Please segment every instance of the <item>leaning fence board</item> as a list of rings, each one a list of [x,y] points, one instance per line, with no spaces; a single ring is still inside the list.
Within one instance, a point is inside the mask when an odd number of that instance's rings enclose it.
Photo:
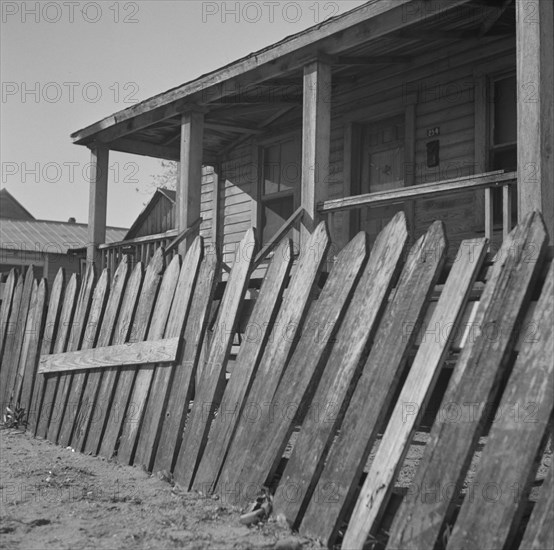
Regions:
[[[102,272],[102,273],[94,289],[89,314],[85,317],[84,324],[84,332],[80,349],[85,350],[89,349],[95,346],[99,330],[102,322],[103,314],[109,291],[109,280],[107,267]],[[82,393],[89,373],[79,371],[73,374],[67,387],[70,388],[66,403],[65,409],[61,424],[58,442],[61,446],[66,446],[72,443],[73,434],[81,403]]]
[[[221,413],[214,419],[208,442],[196,474],[193,488],[200,489],[206,494],[212,491],[236,424],[236,419],[243,413],[243,406],[257,369],[278,311],[292,263],[292,241],[284,240],[277,249],[269,266],[251,315],[249,324],[244,328],[244,337],[229,381],[226,387],[220,407]]]
[[[392,492],[394,482],[408,450],[418,420],[425,409],[436,382],[445,358],[456,334],[471,290],[481,267],[487,251],[487,241],[483,239],[468,241],[464,241],[446,283],[430,322],[431,327],[439,327],[442,335],[446,326],[449,330],[449,336],[436,338],[427,337],[422,342],[404,384],[361,491],[342,543],[345,548],[362,550],[371,530],[379,521]]]
[[[252,427],[251,437],[245,452],[257,459],[252,461],[245,460],[234,479],[242,487],[249,489],[238,493],[240,504],[245,505],[253,499],[252,489],[260,491],[272,477],[276,470],[296,423],[301,423],[308,412],[309,404],[326,365],[330,349],[335,342],[335,338],[353,295],[368,254],[367,234],[361,231],[339,254],[320,295],[310,311],[298,344],[288,366],[283,375],[270,406],[271,414],[267,409]]]
[[[403,212],[396,215],[377,238],[337,336],[326,367],[313,399],[312,414],[307,415],[281,479],[280,485],[274,497],[274,508],[278,514],[284,514],[289,523],[295,524],[301,512],[300,508],[324,453],[329,446],[338,426],[341,410],[352,383],[358,376],[376,331],[391,288],[400,269],[407,240],[407,230],[405,217]],[[290,498],[288,489],[294,486],[294,498]]]
[[[226,367],[239,317],[241,304],[245,294],[256,250],[256,241],[254,229],[250,229],[246,233],[240,243],[235,255],[235,261],[228,280],[222,300],[218,317],[213,333],[209,354],[196,388],[193,408],[186,424],[182,442],[181,453],[187,459],[180,462],[175,472],[175,477],[183,487],[189,488],[194,478],[196,468],[204,450],[214,412],[221,399],[225,382]]]
[[[308,312],[322,267],[330,245],[330,240],[326,224],[321,222],[309,239],[301,253],[284,296],[282,305],[265,349],[248,397],[249,401],[257,403],[267,403],[271,401],[283,372],[298,342],[298,337]],[[228,485],[228,480],[234,477],[237,468],[241,467],[244,459],[243,451],[250,435],[251,423],[242,415],[236,419],[235,434],[231,441],[216,484],[217,492],[224,485]]]
[[[152,363],[160,363],[175,362],[180,338],[174,337],[160,340],[123,344],[46,356],[42,357],[40,361],[39,373],[49,373],[65,371],[77,371],[135,365],[144,365]]]
[[[128,464],[132,463],[143,414],[153,374],[154,365],[142,366],[137,372],[130,400],[133,406],[133,419],[124,423],[120,446],[118,450],[118,461]],[[164,273],[151,324],[148,334],[148,340],[156,340],[163,337],[180,272],[180,256],[175,256]]]
[[[113,396],[106,421],[105,432],[100,442],[100,454],[110,459],[118,449],[120,435],[126,423],[135,422],[133,406],[129,406],[129,400],[132,392],[136,371],[135,367],[128,367],[120,370],[119,375],[116,380]],[[164,267],[164,250],[160,246],[148,264],[140,294],[136,314],[134,315],[130,337],[130,341],[140,342],[145,339],[149,330]],[[100,394],[104,388],[107,393],[109,389],[103,382]]]
[[[172,382],[175,366],[169,366],[155,367],[150,391],[152,397],[146,402],[141,429],[138,439],[134,462],[144,466],[148,471],[152,469],[160,432],[168,397],[168,389]],[[197,280],[198,271],[203,254],[203,241],[202,237],[196,237],[185,255],[165,331],[165,338],[171,338],[176,340],[176,347],[179,343],[192,300],[194,286]]]
[[[2,368],[0,371],[0,395],[1,403],[4,404],[4,391],[8,383],[9,373],[12,363],[10,359],[11,351],[13,347],[13,342],[16,337],[17,327],[17,319],[21,302],[24,282],[22,277],[19,277],[15,286],[13,294],[12,304],[6,328],[5,344],[2,356],[0,356],[0,361],[2,361]]]
[[[533,509],[520,546],[520,550],[541,550],[554,548],[554,465],[551,464],[549,470],[541,488],[538,500]]]
[[[32,393],[37,374],[37,367],[40,347],[44,325],[45,316],[44,316],[47,297],[47,284],[45,279],[42,279],[38,286],[32,310],[29,311],[22,356],[20,364],[20,372],[18,376],[18,385],[15,391],[14,398],[26,412],[27,417],[30,409]]]
[[[189,315],[186,321],[186,325],[183,337],[184,343],[183,356],[175,371],[175,375],[171,384],[166,411],[154,464],[153,471],[172,471],[175,463],[180,446],[189,403],[192,397],[195,376],[206,332],[210,310],[216,286],[219,280],[220,266],[217,254],[209,254],[204,259],[200,268]]]
[[[467,548],[502,548],[514,539],[527,502],[527,496],[534,481],[536,470],[534,466],[542,454],[548,433],[548,425],[554,409],[554,336],[553,317],[554,311],[554,263],[550,268],[533,320],[537,327],[535,335],[524,343],[509,378],[488,437],[474,481],[474,487],[494,486],[494,497],[481,490],[475,491],[473,498],[465,498],[448,542],[447,550]]]
[[[338,435],[330,450],[324,467],[312,493],[307,495],[309,501],[304,518],[299,531],[331,544],[355,493],[364,467],[378,431],[382,429],[387,407],[394,395],[406,366],[408,355],[415,339],[416,328],[424,318],[426,304],[444,264],[447,246],[442,223],[436,221],[411,249],[392,300],[386,310],[375,337],[373,345],[360,377],[356,385]]]
[[[88,265],[85,277],[81,284],[75,308],[75,311],[67,345],[65,351],[74,351],[80,348],[86,327],[86,322],[89,310],[93,287],[95,279],[95,273],[93,265]],[[54,407],[57,414],[52,416],[50,422],[48,430],[48,439],[53,442],[58,442],[59,434],[62,428],[62,420],[65,414],[65,409],[70,398],[71,374],[62,374],[57,376],[58,380],[58,387],[55,399]]]
[[[114,404],[113,400],[118,384],[119,375],[122,368],[103,370],[96,398],[91,410],[91,415],[94,415],[94,421],[91,420],[85,444],[85,452],[95,454],[99,453],[100,443],[110,414],[117,414],[118,410],[117,403]],[[112,344],[117,345],[126,342],[132,329],[133,319],[138,302],[143,276],[143,265],[139,262],[135,266],[131,275],[128,280],[114,332]],[[148,326],[148,320],[145,320],[145,325]]]
[[[59,319],[63,302],[62,298],[65,276],[64,268],[60,268],[56,276],[49,299],[48,308],[45,321],[40,354],[48,354],[52,352],[54,346],[56,333],[59,329]],[[28,423],[28,428],[33,435],[36,435],[36,430],[38,426],[38,421],[44,393],[45,381],[44,375],[37,375],[35,380],[31,402],[29,406]]]
[[[61,353],[66,349],[74,315],[78,288],[78,278],[76,274],[73,274],[65,289],[62,308],[59,318],[59,323],[58,328],[55,334],[55,342],[52,350],[56,353]],[[57,423],[57,418],[60,414],[55,400],[59,383],[59,376],[48,376],[44,378],[44,393],[39,414],[38,414],[36,435],[43,438],[47,438],[50,422],[52,420]]]
[[[128,256],[124,255],[114,275],[105,311],[100,328],[96,345],[96,349],[109,346],[112,340],[117,318],[127,279],[128,269]],[[75,425],[75,432],[72,444],[74,448],[80,451],[83,450],[89,427],[94,412],[95,401],[103,370],[100,369],[89,370]]]
[[[0,313],[0,371],[2,368],[4,349],[8,328],[8,322],[10,318],[10,314],[12,307],[13,299],[18,277],[14,268],[10,272],[6,281],[2,297]]]
[[[415,487],[450,487],[450,491],[442,491],[439,498],[424,498],[416,492],[406,495],[390,529],[391,536],[389,544],[393,547],[410,548],[434,547],[451,515],[454,502],[459,496],[478,438],[482,435],[489,409],[485,404],[493,402],[507,372],[505,366],[508,355],[516,340],[514,333],[521,319],[524,307],[529,299],[534,282],[540,271],[548,239],[540,214],[531,213],[506,239],[497,255],[476,314],[477,337],[463,348],[442,402],[461,412],[461,417],[452,423],[449,408],[435,420],[421,463],[413,482]],[[477,404],[471,407],[461,407],[465,403]]]
[[[15,331],[10,347],[7,351],[7,374],[2,387],[3,395],[2,402],[7,403],[12,403],[12,399],[19,362],[21,355],[26,323],[34,282],[33,266],[31,265],[27,269],[21,295],[21,299],[18,310],[15,324],[11,329]]]

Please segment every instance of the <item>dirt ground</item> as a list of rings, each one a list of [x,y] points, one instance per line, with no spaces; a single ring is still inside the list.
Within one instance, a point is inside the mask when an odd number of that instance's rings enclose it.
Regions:
[[[178,487],[134,467],[123,466],[101,458],[83,455],[32,437],[18,430],[0,428],[0,547],[11,549],[124,549],[157,548],[220,549],[274,548],[306,550],[319,547],[316,543],[293,535],[287,527],[273,519],[264,524],[249,527],[239,524],[239,510],[214,499],[181,491]]]

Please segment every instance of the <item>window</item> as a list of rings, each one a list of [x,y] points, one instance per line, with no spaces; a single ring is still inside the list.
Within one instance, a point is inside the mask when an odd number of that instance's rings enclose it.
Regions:
[[[491,79],[492,106],[490,116],[490,123],[489,170],[517,171],[517,81],[515,75],[504,75]],[[493,190],[493,223],[502,224],[502,188]],[[517,202],[516,197],[512,197],[512,218],[517,219]],[[512,193],[515,193],[515,188],[512,188]]]
[[[301,178],[301,147],[299,138],[291,138],[263,147],[263,176],[261,194],[261,216],[262,238],[264,244],[269,241],[293,213],[299,201]]]

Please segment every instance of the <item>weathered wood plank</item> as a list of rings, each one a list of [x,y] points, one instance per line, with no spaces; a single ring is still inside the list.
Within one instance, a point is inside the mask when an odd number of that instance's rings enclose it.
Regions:
[[[45,308],[47,297],[47,284],[46,279],[42,279],[39,283],[32,307],[29,312],[23,349],[22,357],[20,363],[20,371],[15,392],[14,397],[21,407],[26,410],[26,420],[29,414],[34,386],[36,382],[39,351],[43,335],[45,316]]]
[[[271,401],[287,364],[295,349],[316,288],[318,279],[330,245],[330,240],[326,225],[323,221],[318,226],[302,251],[288,287],[284,295],[282,305],[265,349],[248,397],[249,401],[256,403],[267,403]],[[224,460],[219,479],[216,483],[216,491],[220,491],[222,486],[228,486],[236,474],[237,469],[244,463],[244,450],[250,436],[251,422],[242,414],[237,420],[235,434],[230,443],[227,456]]]
[[[133,462],[134,454],[143,414],[153,374],[154,366],[150,364],[137,370],[130,401],[133,406],[133,420],[124,423],[118,454],[118,461],[129,464]],[[180,272],[180,256],[175,256],[164,273],[152,318],[152,322],[148,332],[148,340],[157,340],[163,337]]]
[[[60,268],[55,278],[49,300],[42,338],[41,349],[40,354],[47,354],[52,352],[55,342],[55,337],[59,328],[59,320],[63,302],[62,298],[65,276],[64,268]],[[31,402],[29,406],[28,423],[28,428],[35,436],[38,425],[39,416],[43,399],[45,383],[45,376],[37,374],[34,385]]]
[[[329,446],[339,424],[339,413],[350,390],[351,384],[359,375],[373,339],[391,288],[400,269],[408,236],[404,213],[398,213],[377,238],[337,336],[326,367],[313,400],[316,410],[305,419],[282,477],[280,486],[274,496],[274,508],[278,514],[284,514],[290,524],[295,524],[315,473],[325,451]],[[294,498],[290,498],[289,489],[294,486]]]
[[[31,265],[27,270],[21,294],[21,299],[16,318],[15,325],[9,328],[15,331],[10,347],[7,351],[6,364],[8,366],[1,390],[3,392],[2,403],[12,403],[12,398],[15,387],[15,382],[18,371],[19,361],[21,356],[26,324],[34,282],[33,266]],[[4,374],[3,370],[0,375],[2,378]]]
[[[498,253],[480,302],[475,319],[475,339],[463,348],[443,400],[443,404],[451,404],[435,421],[421,462],[413,482],[416,488],[438,488],[449,487],[448,491],[407,494],[390,528],[391,537],[389,543],[393,547],[412,548],[433,547],[450,515],[454,502],[459,496],[478,438],[482,435],[490,408],[485,404],[494,402],[507,370],[505,366],[507,355],[515,343],[514,332],[522,319],[523,309],[529,299],[534,282],[541,269],[548,239],[540,214],[532,213],[510,233]],[[456,413],[456,422],[451,421],[452,413]],[[463,407],[466,402],[475,406]]]
[[[108,269],[104,268],[94,290],[89,314],[84,319],[85,326],[83,338],[80,350],[87,350],[95,346],[102,321],[108,295],[109,291],[109,280]],[[85,371],[73,374],[67,387],[70,388],[66,403],[64,415],[61,424],[58,442],[61,446],[66,446],[72,443],[73,435],[81,404],[83,390],[89,373]]]
[[[214,412],[220,402],[225,384],[225,372],[239,317],[241,304],[246,291],[256,249],[255,231],[251,228],[243,237],[236,252],[235,261],[228,280],[213,333],[210,351],[196,387],[193,407],[185,428],[180,454],[187,459],[178,461],[174,477],[185,487],[189,488],[194,478],[195,472],[205,446]]]
[[[110,407],[107,416],[105,431],[101,440],[99,454],[108,458],[112,457],[119,445],[119,439],[125,422],[135,422],[133,406],[128,407],[137,369],[130,367],[121,370],[117,378]],[[133,323],[128,327],[121,327],[130,331],[129,341],[141,341],[145,340],[151,325],[151,320],[165,263],[163,249],[159,248],[148,264],[140,293],[136,314],[128,320]],[[100,392],[100,396],[104,390],[107,396],[110,388],[103,383]]]
[[[487,242],[484,238],[462,242],[456,262],[453,266],[429,325],[430,329],[438,330],[441,336],[432,338],[427,336],[421,344],[415,359],[411,367],[363,486],[342,543],[345,548],[362,549],[372,528],[379,522],[392,492],[395,480],[407,452],[420,415],[425,409],[462,317],[470,292],[483,263],[487,249]],[[445,329],[450,330],[447,335]]]
[[[128,256],[124,255],[114,275],[105,311],[100,328],[95,348],[102,348],[110,345],[115,327],[116,322],[128,275]],[[75,431],[72,444],[76,450],[83,450],[95,404],[96,396],[103,372],[97,369],[88,372],[86,383],[75,423]],[[98,359],[98,355],[94,353],[93,360]],[[78,357],[74,364],[80,363]]]
[[[54,353],[61,353],[66,349],[76,306],[76,300],[79,282],[77,274],[73,274],[64,291],[63,303],[59,319],[58,329],[55,333],[55,341],[53,347]],[[48,376],[44,378],[44,394],[42,402],[36,432],[36,436],[47,439],[49,426],[52,419],[56,423],[60,413],[55,400],[59,383],[59,376]]]
[[[93,287],[95,279],[95,273],[93,265],[89,263],[86,272],[85,277],[80,286],[68,342],[65,348],[59,352],[68,351],[74,351],[80,348],[86,327],[86,322],[89,310]],[[53,442],[58,442],[58,436],[61,430],[62,424],[62,420],[65,414],[65,408],[69,399],[71,382],[71,374],[57,375],[58,381],[58,385],[53,406],[57,415],[52,414],[49,425],[47,438]]]
[[[244,404],[275,321],[292,264],[292,242],[285,239],[277,249],[266,274],[248,324],[244,330],[244,337],[220,406],[220,412],[214,420],[207,444],[192,487],[206,493],[212,491],[230,442],[232,438],[238,417],[242,414]]]
[[[475,491],[472,499],[466,498],[463,503],[447,545],[448,550],[476,547],[489,548],[502,548],[515,538],[527,501],[527,496],[535,479],[537,463],[541,458],[548,435],[548,427],[554,407],[554,327],[552,322],[554,311],[554,265],[552,263],[532,320],[538,331],[524,343],[509,378],[501,400],[473,482],[479,488],[493,487],[491,493],[483,489]]]
[[[6,327],[5,343],[3,353],[0,359],[2,367],[0,371],[0,395],[2,407],[8,403],[4,403],[4,391],[8,382],[9,372],[13,364],[11,361],[11,351],[13,347],[16,336],[17,328],[17,320],[21,304],[24,282],[24,277],[18,277],[13,293],[12,305]]]
[[[519,548],[522,550],[542,550],[554,547],[554,469],[551,465],[542,486],[538,501],[534,507]]]
[[[216,253],[205,256],[200,268],[189,315],[187,319],[183,338],[185,345],[181,361],[177,368],[171,385],[166,411],[154,464],[153,471],[172,471],[179,451],[185,422],[189,404],[192,397],[196,372],[207,328],[212,301],[219,278],[220,270],[220,262]]]
[[[0,312],[0,370],[2,369],[4,350],[9,325],[10,313],[11,313],[15,290],[18,278],[16,271],[12,269],[9,274],[4,287]]]
[[[302,422],[308,411],[311,400],[322,374],[338,331],[352,297],[368,255],[368,244],[366,232],[360,232],[340,253],[317,301],[315,301],[308,316],[297,347],[283,375],[270,405],[271,414],[266,410],[252,426],[251,437],[245,450],[251,456],[256,456],[256,461],[246,461],[235,477],[235,483],[246,489],[239,492],[239,503],[244,505],[255,499],[255,495],[270,481],[277,468],[295,425]]]
[[[417,330],[409,330],[419,326],[424,317],[426,304],[444,264],[447,246],[442,223],[436,221],[411,249],[392,300],[388,306],[374,338],[374,342],[353,393],[338,434],[312,493],[307,494],[309,502],[299,531],[331,544],[350,504],[377,434],[383,427],[387,407],[397,388],[405,367]]]
[[[98,384],[98,390],[90,411],[91,418],[89,422],[88,433],[86,438],[84,451],[88,453],[97,454],[107,418],[112,406],[112,400],[117,383],[118,375],[121,369],[102,370],[99,382],[90,379],[97,374],[93,372],[89,374],[89,385]],[[125,292],[120,307],[111,343],[115,345],[124,343],[127,339],[131,330],[133,318],[139,297],[143,274],[142,264],[138,262],[135,267],[126,285]],[[114,281],[114,287],[118,287],[123,277]]]
[[[148,471],[152,469],[160,434],[161,425],[164,420],[164,414],[167,403],[169,387],[173,379],[175,365],[170,366],[155,367],[150,393],[151,397],[146,404],[140,433],[138,439],[134,462],[143,465]],[[202,237],[197,237],[189,248],[185,256],[181,270],[164,335],[165,338],[176,339],[176,347],[182,336],[186,318],[188,316],[199,269],[203,254],[203,241]]]
[[[75,371],[136,365],[145,365],[151,363],[168,363],[176,360],[179,341],[178,337],[159,340],[121,344],[54,355],[48,355],[41,357],[39,369],[39,373],[50,373],[64,371]]]

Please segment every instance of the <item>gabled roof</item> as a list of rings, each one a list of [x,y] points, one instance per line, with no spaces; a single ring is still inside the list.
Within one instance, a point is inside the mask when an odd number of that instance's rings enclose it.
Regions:
[[[168,200],[171,204],[175,204],[176,198],[176,194],[175,190],[159,187],[156,190],[150,200],[138,216],[125,236],[124,239],[131,239],[135,237],[137,232],[142,226],[143,224],[160,200]]]
[[[0,190],[0,219],[8,219],[31,220],[36,219],[32,215],[5,187]]]
[[[14,251],[19,250],[36,252],[36,251],[62,254],[66,254],[69,249],[85,247],[89,241],[87,224],[40,220],[23,220],[3,219],[0,223],[0,248]],[[110,243],[123,239],[128,230],[122,228],[106,227],[106,242]]]

